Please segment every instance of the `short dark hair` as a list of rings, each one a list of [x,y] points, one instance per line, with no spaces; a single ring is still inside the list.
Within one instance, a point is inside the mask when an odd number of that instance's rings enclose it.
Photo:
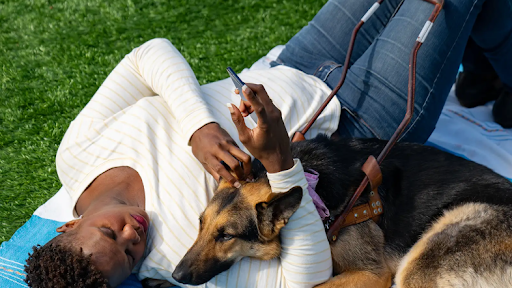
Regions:
[[[69,241],[62,240],[73,240],[72,233],[66,232],[56,237],[43,246],[39,245],[33,247],[33,252],[26,261],[25,272],[27,273],[25,281],[29,287],[40,288],[66,288],[70,287],[83,288],[110,288],[108,281],[96,267],[91,262],[91,255],[84,255],[82,248],[76,248],[69,245]]]

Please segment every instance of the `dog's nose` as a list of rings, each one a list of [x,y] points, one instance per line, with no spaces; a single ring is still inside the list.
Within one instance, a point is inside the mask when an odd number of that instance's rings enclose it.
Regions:
[[[190,273],[186,270],[188,269],[180,269],[179,264],[178,266],[174,271],[172,275],[173,278],[177,281],[184,284],[191,284],[192,277],[192,273]]]

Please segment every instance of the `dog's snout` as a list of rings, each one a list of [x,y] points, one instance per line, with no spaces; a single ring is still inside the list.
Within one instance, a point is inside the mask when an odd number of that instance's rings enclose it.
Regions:
[[[173,272],[172,277],[177,281],[184,284],[191,284],[192,277],[192,273],[190,273],[190,271],[187,266],[186,268],[183,262],[180,262]]]

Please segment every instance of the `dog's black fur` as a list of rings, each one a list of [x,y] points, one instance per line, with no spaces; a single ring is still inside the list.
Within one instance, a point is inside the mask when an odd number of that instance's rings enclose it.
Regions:
[[[412,143],[399,143],[394,146],[381,166],[383,181],[379,191],[383,204],[384,212],[379,221],[378,225],[384,234],[386,248],[404,254],[413,246],[430,224],[446,210],[461,204],[473,202],[503,205],[512,205],[512,182],[479,164],[431,147]],[[373,139],[330,139],[325,136],[319,136],[312,140],[292,144],[292,156],[300,159],[305,170],[315,170],[320,174],[319,181],[315,189],[333,215],[339,214],[361,182],[365,174],[360,169],[370,154],[377,157],[388,141]],[[265,171],[262,165],[255,160],[253,169],[256,176],[262,175]],[[368,187],[356,204],[368,202]]]
[[[393,147],[381,166],[383,181],[379,189],[384,211],[377,223],[369,220],[342,229],[336,242],[330,244],[334,277],[320,287],[389,287],[393,278],[399,287],[512,287],[512,224],[510,206],[512,202],[512,183],[486,167],[431,147],[415,144],[400,143]],[[196,241],[175,269],[173,277],[181,282],[195,285],[203,283],[232,265],[235,260],[226,256],[235,249],[238,256],[269,260],[280,253],[279,230],[300,205],[303,190],[296,187],[285,193],[272,193],[264,167],[256,159],[253,163],[254,182],[241,181],[242,187],[235,188],[223,181],[203,213],[206,217]],[[304,170],[316,170],[320,175],[316,190],[333,216],[340,214],[364,177],[361,168],[369,155],[378,156],[387,141],[371,139],[330,139],[322,135],[315,139],[291,144],[292,156],[301,160]],[[227,227],[236,235],[234,242],[216,241]],[[368,202],[369,190],[368,186],[356,204]],[[238,236],[251,234],[250,238]],[[211,259],[221,262],[210,263]],[[216,263],[225,263],[222,267]],[[274,205],[280,209],[273,210]]]

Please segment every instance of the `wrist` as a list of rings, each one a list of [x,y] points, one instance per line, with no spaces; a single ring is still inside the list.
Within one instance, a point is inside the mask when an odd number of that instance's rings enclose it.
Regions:
[[[220,127],[220,125],[218,123],[214,122],[210,122],[202,126],[193,133],[190,138],[189,142],[191,145],[195,135],[202,133],[200,132],[207,130],[203,128],[207,128],[213,126],[211,125],[216,125]]]
[[[262,159],[264,160],[259,159],[263,166],[264,166],[268,173],[276,173],[287,170],[291,169],[294,165],[294,162],[290,152],[290,154],[288,155],[277,155],[273,157],[269,157],[268,159]]]

